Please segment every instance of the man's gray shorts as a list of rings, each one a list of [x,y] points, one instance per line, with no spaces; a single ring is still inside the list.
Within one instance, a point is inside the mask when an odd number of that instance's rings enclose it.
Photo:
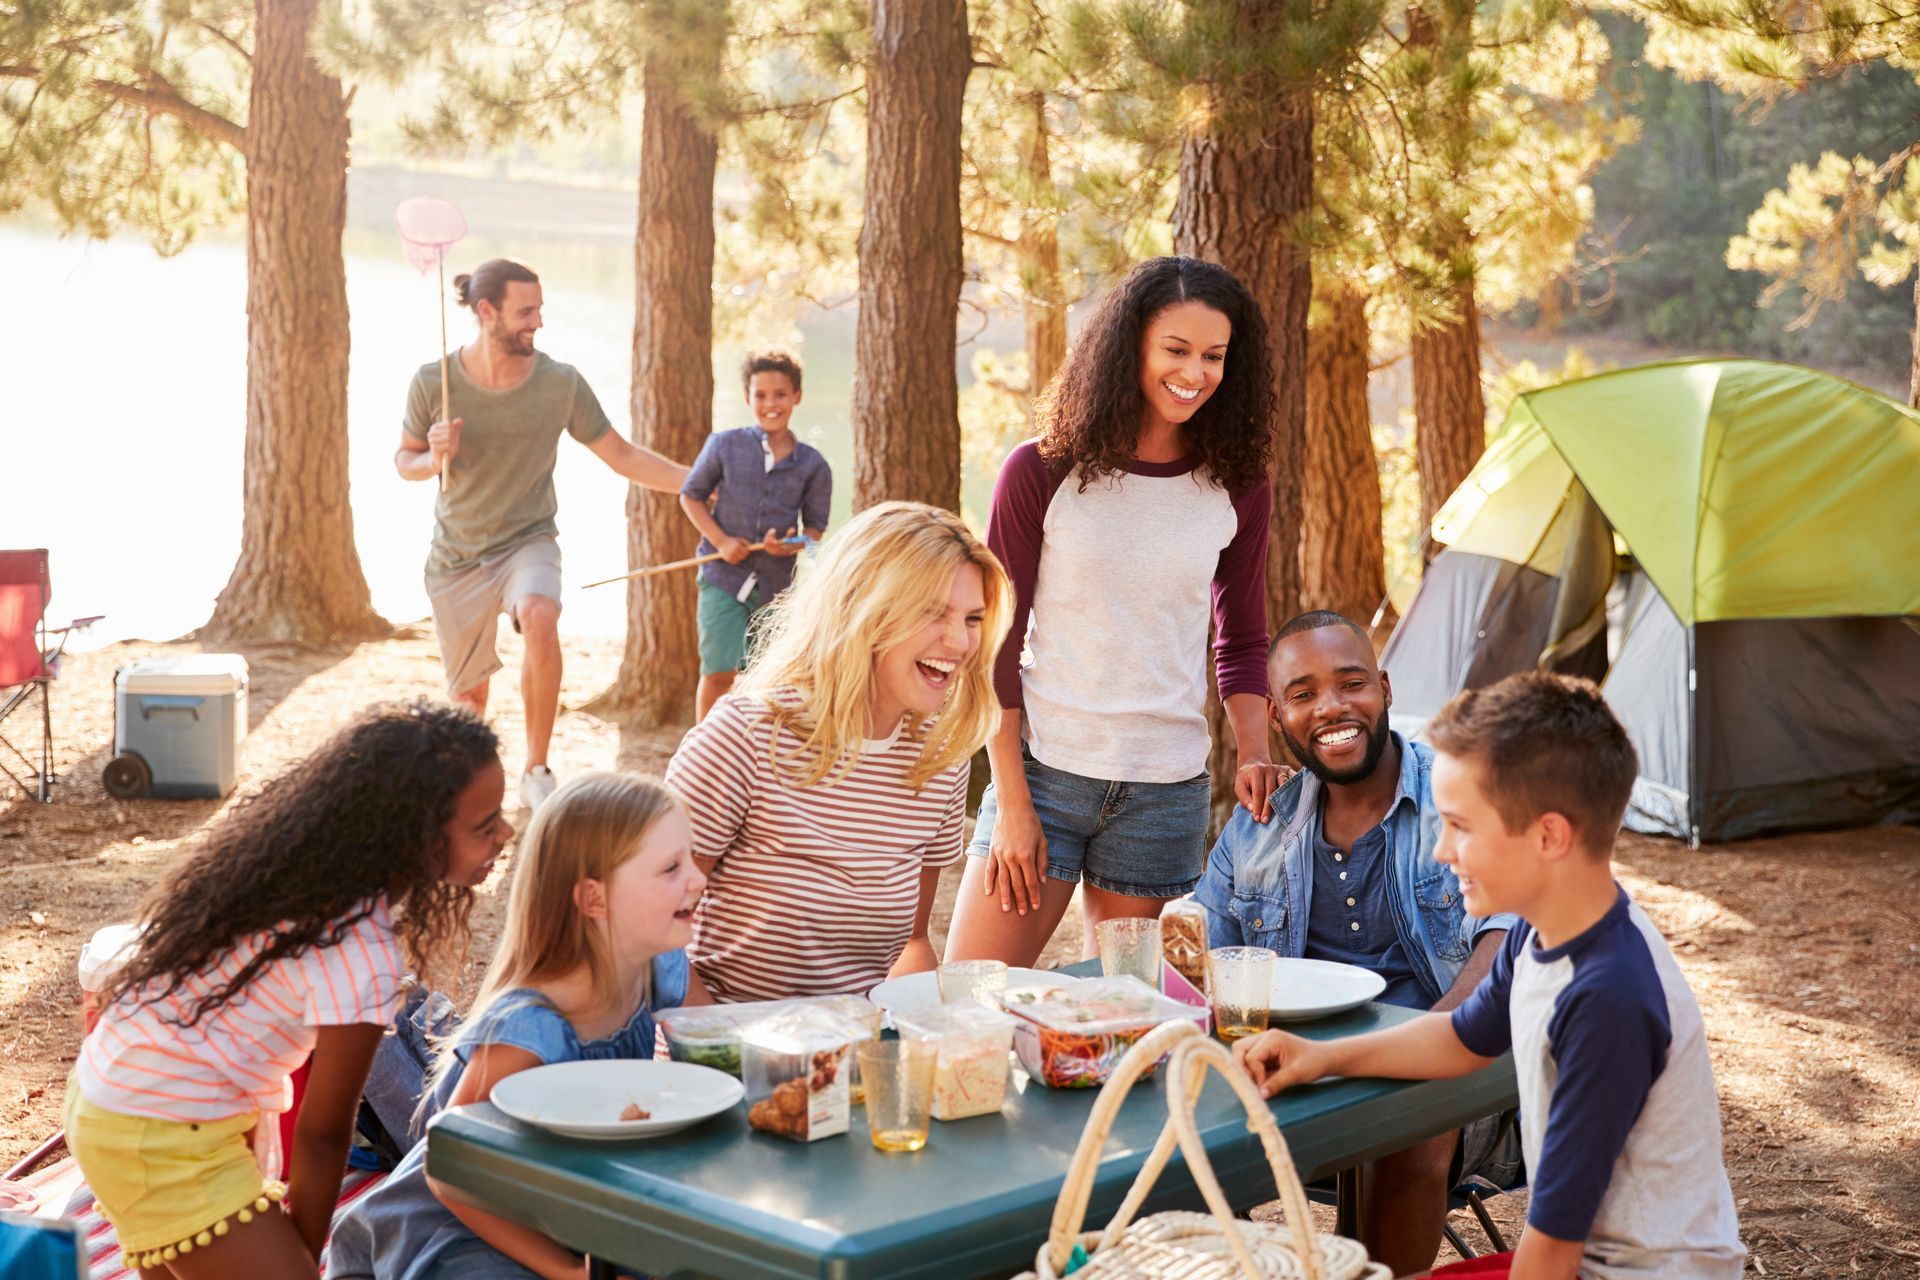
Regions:
[[[559,606],[561,593],[561,558],[556,538],[542,535],[451,575],[427,575],[425,581],[450,696],[465,693],[503,667],[495,649],[499,614],[512,611],[515,601],[530,595],[544,596]],[[512,618],[515,629],[519,630],[518,618]]]

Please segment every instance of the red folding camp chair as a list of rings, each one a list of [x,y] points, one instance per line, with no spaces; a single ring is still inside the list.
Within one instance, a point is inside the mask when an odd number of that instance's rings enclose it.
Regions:
[[[44,612],[51,595],[47,549],[0,551],[0,726],[38,692],[41,705],[39,763],[0,734],[0,744],[18,760],[0,754],[0,770],[24,791],[44,803],[51,799],[53,751],[49,685],[56,677],[69,634],[98,622],[104,614],[75,620],[64,627],[48,628]]]

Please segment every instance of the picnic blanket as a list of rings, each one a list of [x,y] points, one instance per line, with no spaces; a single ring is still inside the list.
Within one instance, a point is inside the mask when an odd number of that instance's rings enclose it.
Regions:
[[[36,1216],[76,1220],[85,1239],[89,1280],[134,1280],[138,1273],[123,1266],[121,1250],[113,1228],[101,1214],[74,1161],[70,1157],[9,1185],[28,1188],[37,1198]],[[342,1182],[335,1212],[336,1220],[340,1212],[379,1183],[385,1174],[349,1168]]]

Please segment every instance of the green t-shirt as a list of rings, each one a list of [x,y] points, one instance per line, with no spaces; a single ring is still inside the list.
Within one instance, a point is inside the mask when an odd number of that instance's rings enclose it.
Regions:
[[[452,574],[538,536],[556,534],[557,499],[552,476],[562,431],[585,445],[597,441],[613,426],[579,371],[536,351],[530,373],[515,387],[497,391],[476,385],[467,375],[456,352],[448,357],[450,417],[463,419],[458,453],[452,461],[447,486],[437,497],[435,534],[426,568],[430,575]],[[421,443],[440,414],[440,366],[437,360],[421,367],[410,385],[403,430]]]

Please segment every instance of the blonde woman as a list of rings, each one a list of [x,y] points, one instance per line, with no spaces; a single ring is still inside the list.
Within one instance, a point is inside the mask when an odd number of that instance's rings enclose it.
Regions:
[[[535,1066],[565,1061],[653,1057],[656,1009],[709,1001],[683,950],[691,935],[694,909],[707,880],[693,859],[687,815],[657,779],[598,772],[569,779],[535,815],[517,853],[503,936],[464,1025],[440,1051],[424,1111],[486,1100],[495,1082]],[[573,1280],[583,1274],[583,1259],[537,1232],[468,1205],[425,1173],[426,1142],[420,1141],[382,1186],[353,1204],[335,1226],[326,1261],[329,1280],[525,1280],[532,1276]]]
[[[710,880],[693,927],[692,962],[717,1000],[732,1001],[865,991],[889,976],[936,967],[927,929],[941,869],[960,859],[968,762],[999,718],[990,676],[1011,607],[1002,566],[955,514],[922,504],[891,502],[868,509],[827,540],[811,572],[772,604],[761,648],[737,684],[688,734],[667,769],[667,782],[689,807],[695,854]]]

